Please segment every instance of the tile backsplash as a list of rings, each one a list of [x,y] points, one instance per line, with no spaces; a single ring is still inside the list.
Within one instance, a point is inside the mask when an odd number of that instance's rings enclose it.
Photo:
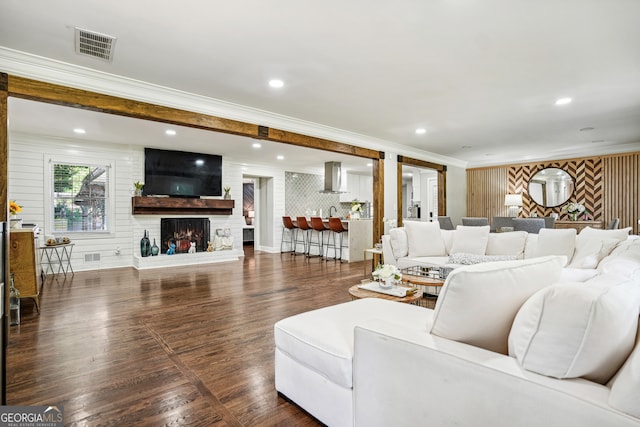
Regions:
[[[337,209],[337,216],[345,217],[350,208],[350,203],[340,203],[339,194],[329,194],[320,192],[324,187],[324,177],[321,175],[305,174],[303,173],[285,172],[285,215],[289,215],[293,217],[306,215],[311,217],[315,210],[316,215],[327,217],[329,214],[329,208],[334,205]]]

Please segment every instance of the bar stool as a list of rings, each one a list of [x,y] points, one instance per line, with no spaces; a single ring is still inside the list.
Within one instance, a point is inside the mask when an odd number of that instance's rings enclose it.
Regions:
[[[296,223],[298,227],[298,231],[296,234],[296,238],[293,250],[297,254],[299,244],[302,243],[302,254],[306,255],[308,250],[307,246],[307,242],[309,239],[309,231],[312,229],[308,222],[306,217],[302,216],[296,217]],[[298,239],[302,233],[302,242]]]
[[[337,217],[329,217],[329,229],[331,230],[331,234],[327,240],[327,246],[325,258],[329,260],[328,253],[331,248],[334,250],[334,255],[333,259],[335,260],[339,259],[342,263],[343,234],[348,231],[343,225],[341,220]],[[339,235],[339,244],[340,245],[336,246],[336,235]],[[333,243],[334,244],[330,245],[330,239],[333,238]],[[339,256],[335,256],[338,254],[339,252]]]
[[[311,224],[310,237],[308,243],[308,247],[307,256],[310,257],[311,256],[310,252],[311,246],[317,246],[319,249],[317,256],[322,257],[324,250],[324,231],[328,230],[324,225],[322,218],[318,217],[311,217]],[[314,231],[318,237],[318,243],[313,243]]]
[[[298,228],[293,222],[290,216],[283,216],[282,219],[283,225],[281,241],[281,254],[283,251],[283,245],[285,242],[289,243],[290,249],[288,252],[290,252],[295,256],[295,245]],[[285,239],[285,232],[289,231],[288,232],[289,240]]]

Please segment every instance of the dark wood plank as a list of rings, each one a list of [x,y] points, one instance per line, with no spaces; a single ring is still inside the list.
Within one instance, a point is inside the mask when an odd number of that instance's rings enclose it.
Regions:
[[[22,325],[12,328],[9,341],[7,373],[9,405],[64,405],[66,425],[111,425],[268,426],[272,425],[313,426],[320,424],[305,412],[276,393],[274,382],[274,359],[273,324],[282,318],[305,311],[351,300],[347,289],[362,278],[361,262],[348,264],[290,255],[259,253],[238,262],[139,271],[129,268],[76,273],[72,279],[47,280],[43,286],[39,317],[30,302],[23,303]]]
[[[235,200],[231,199],[206,199],[194,198],[172,197],[132,197],[132,214],[156,214],[160,215],[167,214],[185,214],[232,215],[235,204]]]

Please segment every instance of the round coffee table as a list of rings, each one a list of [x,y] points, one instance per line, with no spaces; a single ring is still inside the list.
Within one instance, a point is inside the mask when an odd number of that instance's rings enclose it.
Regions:
[[[414,304],[422,298],[422,291],[418,290],[413,294],[402,297],[395,296],[373,291],[371,291],[359,288],[359,285],[355,285],[349,288],[349,292],[352,298],[352,300],[366,298],[377,298],[406,303]]]

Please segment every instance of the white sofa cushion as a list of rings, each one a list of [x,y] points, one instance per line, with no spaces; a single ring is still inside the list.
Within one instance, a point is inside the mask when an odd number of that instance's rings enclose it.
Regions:
[[[280,320],[274,326],[274,338],[276,347],[290,358],[320,374],[332,382],[346,388],[352,388],[352,367],[354,326],[372,319],[381,319],[392,323],[425,331],[425,320],[429,323],[433,311],[422,307],[374,298],[366,298],[306,312]]]
[[[636,344],[634,350],[617,374],[611,386],[611,390],[609,398],[609,403],[612,407],[635,417],[640,418],[640,327],[636,337]]]
[[[438,222],[406,221],[405,227],[407,235],[408,245],[408,257],[439,256],[445,256],[447,255]]]
[[[563,267],[569,263],[573,256],[575,250],[576,230],[574,229],[550,229],[544,228],[539,230],[535,254],[536,257],[549,256],[551,255],[564,256],[566,262]]]
[[[597,268],[597,272],[602,275],[607,274],[614,274],[629,278],[635,278],[640,281],[640,239],[633,238],[619,243],[609,256],[605,257],[599,264]]]
[[[566,283],[553,285],[536,293],[525,302],[515,318],[509,338],[509,354],[517,358],[524,369],[555,378],[571,378],[582,377],[602,384],[606,383],[621,366],[633,347],[638,323],[638,310],[640,306],[640,286],[632,281],[621,280],[617,275],[597,276],[585,283]]]
[[[456,231],[454,230],[445,230],[441,229],[441,233],[444,243],[445,247],[445,251],[447,255],[451,253],[451,249],[453,245],[453,242]]]
[[[605,230],[599,229],[595,229],[587,226],[578,234],[582,238],[613,239],[620,241],[624,241],[628,237],[630,232],[633,228],[629,227],[623,229]]]
[[[574,254],[572,259],[568,266],[572,268],[591,269],[595,269],[603,258],[609,255],[612,249],[620,242],[616,239],[611,238],[607,239],[603,239],[578,235],[576,239],[576,245]]]
[[[406,257],[408,254],[408,241],[406,231],[404,227],[400,227],[389,230],[390,241],[394,256],[397,258]]]
[[[458,225],[456,229],[450,254],[463,253],[480,255],[484,255],[485,253],[490,231],[490,226],[464,226]]]
[[[514,255],[521,260],[524,256],[524,251],[528,233],[524,231],[513,231],[515,232],[491,233],[489,235],[485,253],[487,255]]]
[[[536,291],[556,281],[560,274],[561,265],[565,260],[561,257],[544,257],[524,260],[492,262],[461,267],[450,273],[441,291],[436,303],[431,333],[435,335],[506,354],[508,349],[507,341],[512,322],[522,303]]]

